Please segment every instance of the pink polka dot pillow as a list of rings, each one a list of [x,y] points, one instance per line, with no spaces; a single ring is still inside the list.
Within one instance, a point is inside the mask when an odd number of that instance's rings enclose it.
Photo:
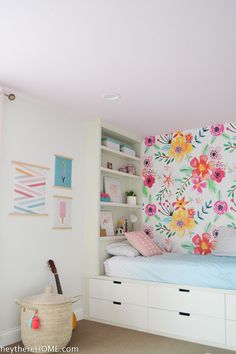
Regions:
[[[125,234],[129,243],[135,248],[144,256],[148,257],[150,256],[161,255],[162,251],[152,239],[143,232],[135,231],[134,232],[130,232],[126,233]]]

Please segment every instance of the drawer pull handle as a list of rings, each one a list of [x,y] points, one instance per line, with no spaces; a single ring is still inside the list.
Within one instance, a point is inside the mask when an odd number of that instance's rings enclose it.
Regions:
[[[121,305],[121,302],[113,301],[113,304],[117,305]]]
[[[113,281],[114,284],[121,284],[121,282],[119,281]]]
[[[180,312],[179,311],[179,315],[186,316],[190,316],[190,313]]]
[[[179,291],[182,292],[190,292],[190,290],[188,289],[184,289],[180,288]]]

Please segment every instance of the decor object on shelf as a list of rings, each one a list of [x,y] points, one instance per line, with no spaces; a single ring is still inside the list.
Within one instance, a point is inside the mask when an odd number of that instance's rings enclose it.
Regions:
[[[107,202],[111,202],[111,199],[109,194],[105,193],[100,193],[100,201]]]
[[[110,211],[101,211],[100,216],[101,219],[100,224],[101,229],[105,229],[106,231],[106,236],[113,236],[114,234],[113,220],[112,216],[112,212]]]
[[[55,156],[55,182],[54,186],[56,187],[60,187],[64,188],[71,189],[72,180],[71,182],[72,174],[72,158],[56,155]]]
[[[132,214],[130,214],[131,226],[131,230],[134,231],[134,225],[137,221],[138,219],[136,215]]]
[[[106,235],[106,229],[104,229],[100,227],[100,237],[105,237]]]
[[[107,168],[109,169],[113,169],[113,166],[111,162],[107,162]]]
[[[127,193],[126,191],[127,199],[127,204],[132,205],[136,205],[136,198],[137,200],[136,195],[137,194],[133,191],[128,191]]]
[[[130,164],[128,165],[127,166],[127,173],[133,175],[135,175],[136,172],[135,167],[134,165]]]
[[[71,197],[63,196],[53,196],[54,200],[54,224],[53,229],[70,229],[72,228],[71,223],[71,205],[72,199]]]
[[[127,144],[121,144],[120,149],[120,151],[125,153],[126,154],[130,155],[131,156],[136,156],[135,150],[129,145]]]
[[[127,167],[126,166],[124,167],[120,167],[119,170],[120,172],[127,173]]]
[[[14,177],[13,196],[13,210],[12,215],[19,215],[42,216],[47,216],[46,209],[46,184],[47,172],[49,168],[39,165],[17,161],[12,161]]]
[[[106,146],[106,147],[111,149],[113,150],[120,151],[120,142],[118,140],[108,137],[103,137],[102,140],[102,145]]]
[[[115,234],[118,236],[123,236],[124,235],[124,231],[123,227],[117,227],[116,230]]]
[[[104,177],[104,185],[105,193],[109,194],[112,202],[117,203],[121,203],[122,201],[121,186],[121,182],[119,179],[111,177],[105,176]]]
[[[72,332],[72,299],[63,295],[54,294],[53,292],[52,286],[48,286],[43,294],[26,297],[20,301],[16,299],[16,304],[21,307],[21,335],[23,344],[31,352],[43,352],[42,348],[55,348],[59,351],[66,346],[71,338]],[[33,330],[29,325],[29,321],[35,313],[37,310],[37,316],[40,318],[42,325],[39,330]]]

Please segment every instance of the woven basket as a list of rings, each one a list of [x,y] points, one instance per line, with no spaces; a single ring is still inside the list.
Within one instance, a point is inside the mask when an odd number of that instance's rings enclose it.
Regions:
[[[72,332],[72,300],[62,295],[54,294],[47,288],[44,294],[29,297],[25,298],[21,301],[16,300],[16,302],[21,308],[21,335],[23,344],[30,351],[40,353],[52,351],[50,352],[55,352],[59,351],[67,345],[71,338]],[[31,328],[29,324],[30,320],[34,314],[35,311],[38,311],[38,316],[40,320],[40,327],[36,330]]]

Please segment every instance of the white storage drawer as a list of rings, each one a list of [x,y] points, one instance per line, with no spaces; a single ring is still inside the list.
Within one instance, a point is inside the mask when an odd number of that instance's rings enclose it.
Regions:
[[[236,321],[227,320],[226,323],[226,344],[229,346],[236,347]]]
[[[149,330],[169,335],[170,336],[174,335],[184,337],[195,340],[202,341],[214,342],[220,344],[225,344],[225,320],[221,319],[194,315],[187,316],[179,314],[179,312],[157,309],[149,309]]]
[[[221,318],[225,318],[225,299],[223,293],[211,292],[196,290],[188,289],[188,287],[168,287],[155,285],[151,285],[149,288],[149,306],[151,307],[164,309],[171,310],[179,312],[188,312],[188,313],[214,317]]]
[[[94,279],[90,279],[90,298],[94,298],[113,301],[116,301],[129,304],[147,306],[147,285],[144,284],[130,283],[118,281],[106,280]]]
[[[236,295],[232,295],[226,294],[226,317],[227,319],[236,320]],[[236,337],[236,332],[235,335]]]
[[[89,306],[90,317],[101,320],[127,326],[130,326],[143,329],[147,329],[147,309],[146,307],[127,304],[102,300],[94,299],[90,299]]]

